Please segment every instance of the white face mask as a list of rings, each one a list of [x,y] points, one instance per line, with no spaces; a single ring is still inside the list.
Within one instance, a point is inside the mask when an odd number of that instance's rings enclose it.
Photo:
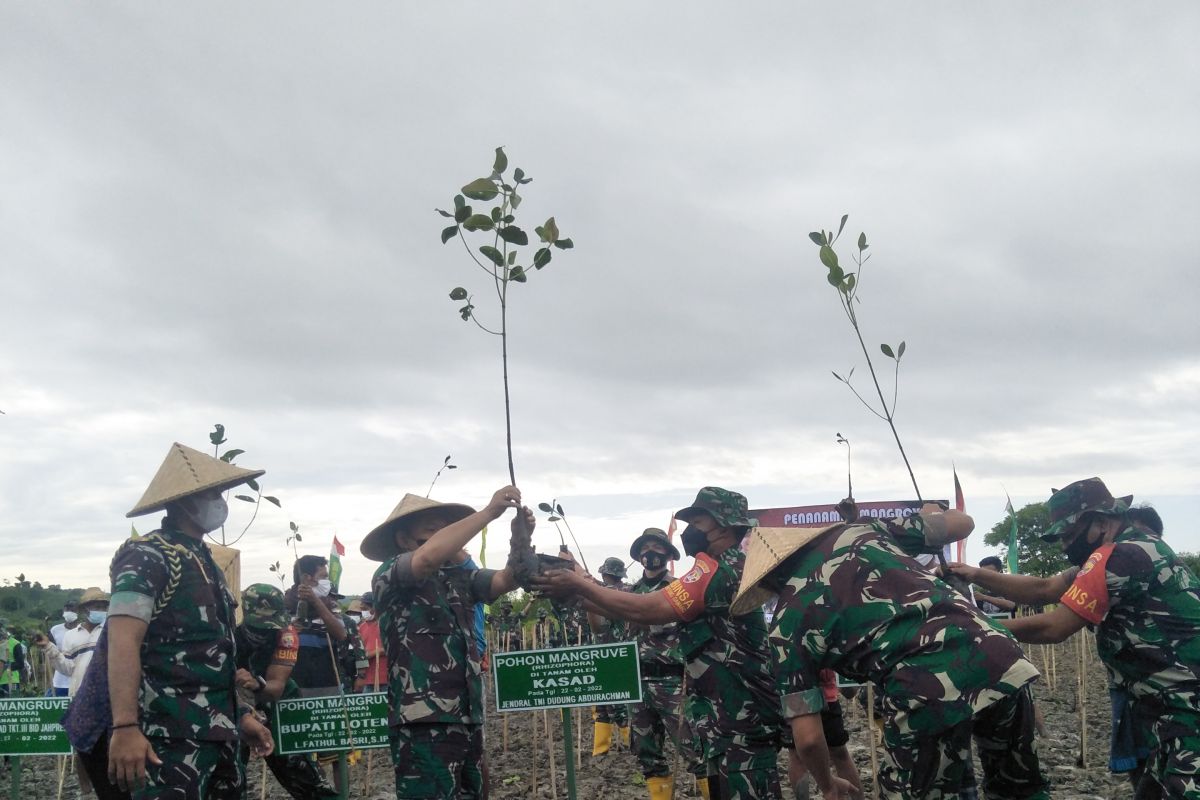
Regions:
[[[186,515],[202,532],[207,533],[215,530],[223,525],[228,516],[228,505],[223,497],[204,499],[194,498],[180,505]]]
[[[365,610],[361,612],[362,621],[366,621],[371,620],[374,616],[372,611],[368,610]]]
[[[75,622],[78,618],[76,613],[71,611],[63,611],[62,617],[65,623],[70,623]]]
[[[317,584],[313,590],[316,595],[320,597],[325,597],[329,595],[332,589],[332,585],[330,579],[322,579],[317,581]]]

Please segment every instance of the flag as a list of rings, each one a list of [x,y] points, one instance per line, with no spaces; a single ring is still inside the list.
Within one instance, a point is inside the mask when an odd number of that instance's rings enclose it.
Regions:
[[[334,592],[338,591],[338,586],[342,572],[341,557],[345,555],[345,548],[334,535],[329,560],[328,571],[332,589]]]
[[[952,467],[955,495],[955,509],[960,512],[965,511],[965,501],[962,489],[953,463]],[[965,562],[965,545],[966,543],[965,538],[960,540],[956,544],[957,552],[955,560],[959,562]]]
[[[1009,535],[1007,556],[1009,573],[1013,574],[1019,574],[1018,553],[1018,549],[1017,538],[1018,530],[1016,514],[1009,496],[1006,491],[1006,512],[1010,515],[1011,525]]]

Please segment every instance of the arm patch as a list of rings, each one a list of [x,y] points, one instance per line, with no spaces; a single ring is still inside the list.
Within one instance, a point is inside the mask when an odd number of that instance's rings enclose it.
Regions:
[[[1060,601],[1081,618],[1093,624],[1099,624],[1108,613],[1110,602],[1106,579],[1107,563],[1115,544],[1106,544],[1097,549],[1084,563],[1071,585],[1062,596]]]
[[[673,581],[661,590],[679,619],[686,622],[694,620],[699,617],[704,610],[704,595],[717,570],[718,563],[706,554],[702,553],[697,555],[692,569],[679,578]]]

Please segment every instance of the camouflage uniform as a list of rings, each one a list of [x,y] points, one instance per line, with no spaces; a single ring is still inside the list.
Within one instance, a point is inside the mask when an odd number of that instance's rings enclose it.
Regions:
[[[388,660],[390,705],[389,734],[398,798],[478,798],[483,796],[483,690],[474,624],[474,603],[488,601],[494,570],[482,569],[444,568],[424,579],[417,579],[412,572],[412,552],[403,553],[389,559],[374,573],[373,592],[380,615],[380,632]]]
[[[149,623],[141,647],[140,727],[163,764],[147,763],[147,785],[133,793],[134,798],[241,798],[245,778],[237,754],[238,738],[237,719],[253,710],[238,703],[235,690],[234,600],[206,545],[174,528],[165,517],[162,529],[144,538],[127,540],[116,553],[110,567],[112,590],[109,617],[131,616]]]
[[[284,609],[282,593],[267,584],[253,584],[242,593],[244,623],[237,628],[237,665],[257,677],[264,677],[271,666],[294,666],[298,656],[298,633],[289,623]],[[276,780],[295,800],[311,800],[337,797],[338,793],[328,782],[323,771],[312,754],[283,754],[273,753],[264,759]],[[269,721],[273,717],[274,701],[262,701],[255,706]],[[281,698],[295,698],[300,696],[299,687],[289,678]],[[243,743],[238,752],[244,769],[249,760],[250,748]]]
[[[680,655],[677,625],[673,623],[667,625],[631,626],[637,635],[643,699],[632,706],[632,747],[645,777],[666,777],[673,773],[665,753],[665,735],[669,735],[691,771],[700,771],[700,763],[694,750],[691,729],[682,717],[683,705],[682,681],[684,666]],[[649,593],[665,589],[672,581],[665,573],[655,581],[644,577],[632,586],[630,591],[639,594]]]
[[[947,585],[926,571],[908,554],[925,548],[924,520],[918,515],[899,524],[894,522],[835,527],[802,546],[771,574],[781,588],[771,635],[785,717],[790,718],[820,712],[825,705],[818,672],[830,668],[851,681],[876,684],[885,710],[885,757],[879,780],[887,798],[956,798],[970,758],[972,724],[984,773],[983,789],[989,798],[1049,798],[1048,785],[1040,771],[1033,739],[1033,716],[1029,686],[1039,674],[1009,634]]]
[[[355,681],[358,676],[364,675],[368,665],[366,651],[356,622],[346,614],[337,614],[345,628],[347,635],[346,639],[335,643],[335,650],[343,692],[347,694],[353,693]]]
[[[1200,799],[1200,582],[1164,541],[1137,527],[1128,527],[1118,534],[1113,543],[1100,546],[1087,560],[1061,602],[1095,627],[1099,655],[1112,675],[1114,684],[1134,698],[1138,713],[1157,719],[1153,732],[1159,748],[1151,756],[1148,774],[1162,786],[1164,797]]]
[[[760,608],[736,617],[729,612],[745,563],[745,554],[733,546],[714,558],[701,552],[690,571],[661,590],[679,618],[680,651],[686,665],[687,693],[684,712],[693,732],[694,748],[702,761],[711,794],[725,798],[780,798],[781,794],[777,765],[782,723],[771,664],[765,620]],[[750,527],[745,496],[715,487],[705,487],[698,493],[695,506],[679,511],[675,517],[686,520],[685,512],[704,511],[724,527]]]
[[[596,707],[595,722],[612,724],[622,728],[629,727],[629,704],[615,704]],[[627,640],[626,622],[609,618],[607,627],[595,634],[596,643],[603,644],[622,642]],[[618,558],[607,558],[599,570],[601,575],[607,574],[623,579],[625,575],[624,563]],[[622,583],[614,587],[625,592],[630,587]]]

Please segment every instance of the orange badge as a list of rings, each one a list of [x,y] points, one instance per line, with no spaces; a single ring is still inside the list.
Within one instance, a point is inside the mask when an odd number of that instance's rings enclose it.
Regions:
[[[704,609],[703,597],[706,589],[716,571],[717,562],[702,552],[696,558],[693,568],[663,589],[664,595],[679,618],[684,621],[690,621],[696,619]]]
[[[1098,624],[1104,619],[1109,609],[1109,599],[1106,581],[1106,565],[1115,545],[1107,544],[1097,549],[1087,560],[1081,568],[1073,583],[1062,596],[1061,602],[1079,616],[1088,622]]]

